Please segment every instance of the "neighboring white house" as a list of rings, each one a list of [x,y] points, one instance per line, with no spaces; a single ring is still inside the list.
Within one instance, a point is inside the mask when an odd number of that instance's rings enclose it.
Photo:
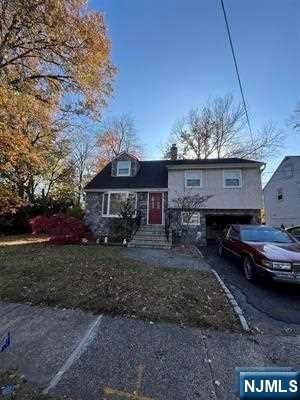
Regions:
[[[279,228],[282,224],[286,227],[296,225],[300,225],[300,156],[286,156],[281,163],[268,182],[263,191],[266,217],[266,223]]]

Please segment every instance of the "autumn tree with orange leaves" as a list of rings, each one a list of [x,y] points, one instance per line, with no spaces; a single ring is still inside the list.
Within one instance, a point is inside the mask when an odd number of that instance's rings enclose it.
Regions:
[[[143,147],[136,131],[134,119],[130,115],[124,114],[120,116],[108,119],[102,122],[101,128],[97,139],[96,148],[96,170],[100,170],[114,158],[123,152],[125,152],[137,157],[137,158],[141,158],[143,154]]]
[[[63,132],[70,127],[75,116],[99,117],[102,109],[112,90],[111,85],[115,70],[110,60],[110,42],[107,36],[106,27],[101,13],[88,10],[86,2],[82,0],[0,0],[0,185],[0,209],[3,204],[9,204],[9,197],[23,201],[33,201],[42,182],[48,179],[50,165],[58,154],[67,159],[67,155],[57,150],[62,148],[60,142],[65,140]]]

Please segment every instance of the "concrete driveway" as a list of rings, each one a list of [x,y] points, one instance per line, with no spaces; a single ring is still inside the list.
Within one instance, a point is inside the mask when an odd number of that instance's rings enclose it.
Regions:
[[[300,289],[299,285],[276,284],[260,281],[254,284],[247,281],[244,277],[239,262],[232,258],[220,258],[217,254],[217,250],[216,246],[210,246],[205,250],[205,261],[218,272],[236,299],[238,303],[244,312],[247,320],[251,327],[261,333],[276,333],[287,334],[300,333]]]

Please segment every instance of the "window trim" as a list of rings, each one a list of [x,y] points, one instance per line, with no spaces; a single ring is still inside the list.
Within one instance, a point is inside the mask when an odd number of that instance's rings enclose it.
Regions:
[[[132,165],[130,164],[132,164],[131,160],[118,160],[117,163],[117,174],[115,174],[119,177],[126,177],[131,176],[131,171]],[[120,162],[124,162],[129,163],[128,173],[126,174],[120,174],[119,171],[119,164]]]
[[[115,194],[126,193],[126,198],[128,198],[130,194],[136,195],[135,196],[135,213],[132,217],[136,217],[137,211],[137,192],[125,191],[121,190],[123,191],[113,191],[103,192],[102,205],[102,210],[101,208],[102,213],[101,216],[107,218],[121,218],[121,216],[117,214],[110,214],[110,204],[111,194]],[[104,197],[107,193],[108,197],[107,210],[107,214],[104,214],[103,210],[104,208]]]
[[[242,170],[240,169],[229,169],[227,170],[223,170],[223,188],[226,189],[237,189],[242,188]],[[239,174],[239,186],[227,186],[226,183],[226,173],[228,173],[229,172],[234,172]]]
[[[186,170],[185,173],[185,187],[188,188],[192,189],[195,188],[201,188],[203,187],[203,183],[202,176],[203,178],[202,170]],[[187,184],[187,180],[193,178],[188,178],[188,176],[186,176],[190,173],[195,173],[199,175],[200,183],[200,185],[198,186],[190,186]]]
[[[197,226],[201,224],[201,218],[200,213],[199,211],[195,211],[193,214],[197,215],[198,222],[196,223],[192,223],[190,222],[189,224],[184,222],[183,218],[183,214],[187,213],[187,211],[182,211],[181,214],[181,219],[182,225],[187,226]]]

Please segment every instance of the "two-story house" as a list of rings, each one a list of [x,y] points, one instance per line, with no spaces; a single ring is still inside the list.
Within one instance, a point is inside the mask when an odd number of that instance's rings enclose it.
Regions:
[[[211,197],[198,208],[194,210],[192,217],[188,222],[193,228],[196,237],[206,244],[206,239],[214,238],[228,223],[259,223],[262,203],[261,171],[263,163],[255,161],[236,158],[196,160],[176,160],[177,151],[174,147],[172,160],[141,161],[131,155],[124,153],[119,155],[91,180],[86,187],[86,221],[93,231],[99,234],[109,234],[112,220],[119,217],[120,202],[130,196],[140,216],[141,226],[137,235],[141,240],[132,241],[137,245],[154,245],[149,237],[147,243],[147,235],[159,237],[158,233],[164,234],[164,227],[167,215],[172,227],[172,216],[178,220],[178,206],[176,199],[184,193],[189,195],[198,194]],[[181,208],[180,215],[184,226],[186,214]],[[166,243],[161,243],[161,247],[168,247]]]
[[[286,227],[295,225],[300,225],[300,156],[286,156],[282,161],[266,185],[263,190],[266,219],[266,223],[275,227],[280,227],[282,224]]]

